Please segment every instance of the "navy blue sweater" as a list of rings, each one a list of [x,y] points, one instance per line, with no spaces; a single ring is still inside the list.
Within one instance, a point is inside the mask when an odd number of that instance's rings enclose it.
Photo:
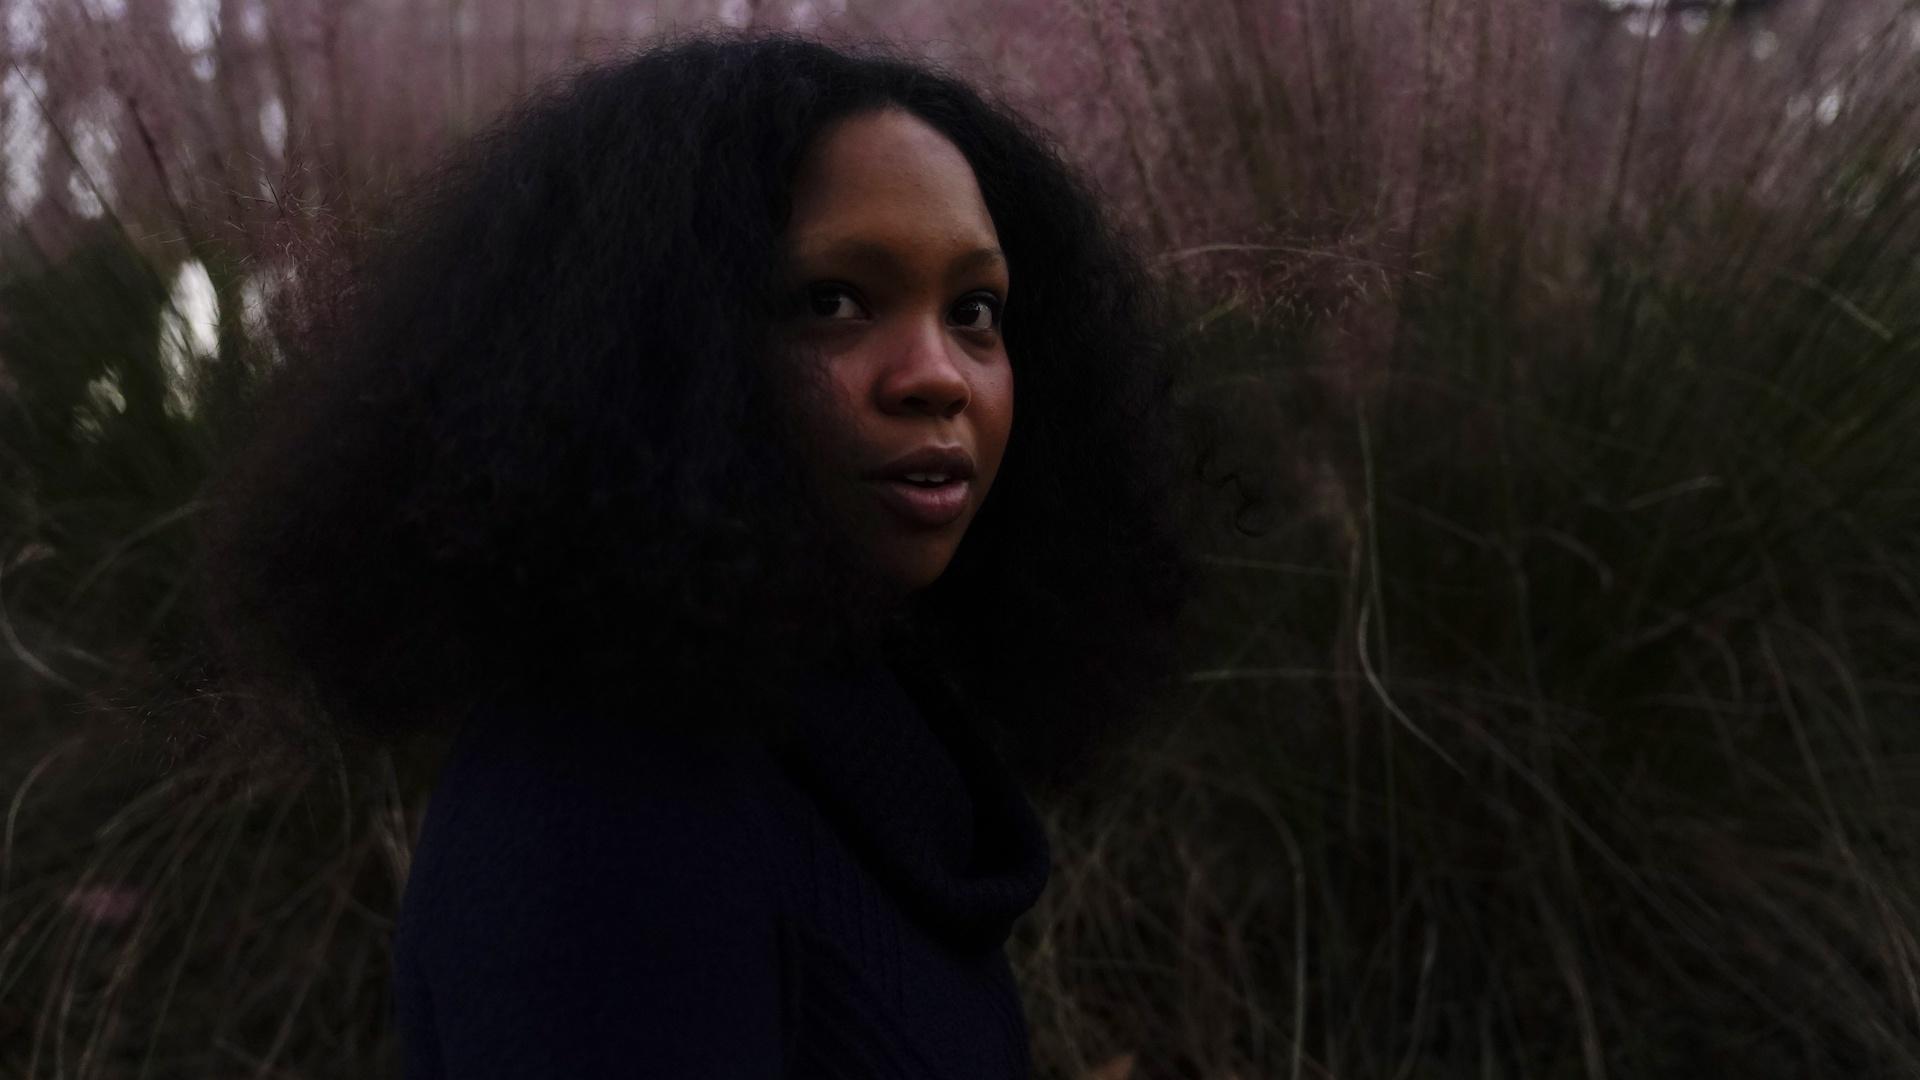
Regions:
[[[523,706],[482,709],[459,733],[429,802],[394,936],[394,1003],[408,1080],[687,1078],[1008,1078],[1029,1074],[1029,1032],[1004,947],[1014,920],[1038,901],[1049,871],[1048,843],[1031,806],[985,742],[962,724],[922,711],[885,666],[850,680],[819,680],[794,698],[800,739],[784,747],[724,748],[574,715],[542,715]]]

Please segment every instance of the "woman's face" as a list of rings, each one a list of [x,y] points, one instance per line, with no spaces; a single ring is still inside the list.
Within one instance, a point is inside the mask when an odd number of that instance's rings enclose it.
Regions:
[[[972,170],[959,149],[924,121],[903,110],[890,109],[851,116],[829,127],[804,155],[792,191],[792,215],[784,241],[782,283],[793,305],[777,329],[782,338],[819,358],[827,394],[805,404],[806,464],[834,519],[901,593],[923,588],[943,573],[992,484],[1007,444],[1013,411],[1013,377],[999,328],[1009,288],[1008,267]]]

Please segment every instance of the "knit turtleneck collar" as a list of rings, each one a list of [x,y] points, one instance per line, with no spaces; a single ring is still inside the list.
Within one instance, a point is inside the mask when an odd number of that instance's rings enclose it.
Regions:
[[[1036,903],[1047,881],[1051,856],[1043,829],[1026,797],[987,742],[956,715],[938,709],[922,710],[890,667],[877,663],[851,675],[814,675],[797,691],[794,736],[781,750],[786,767],[867,866],[930,930],[964,948],[984,949],[1005,945],[1014,921]]]

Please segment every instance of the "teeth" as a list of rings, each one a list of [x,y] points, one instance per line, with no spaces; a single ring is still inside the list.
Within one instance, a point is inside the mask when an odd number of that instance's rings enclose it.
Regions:
[[[919,482],[944,483],[949,479],[948,475],[943,473],[930,473],[921,472],[905,474],[905,479]]]

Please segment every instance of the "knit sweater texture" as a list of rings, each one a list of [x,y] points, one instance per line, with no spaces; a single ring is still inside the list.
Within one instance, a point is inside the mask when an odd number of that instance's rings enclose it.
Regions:
[[[393,1000],[407,1080],[598,1080],[605,1077],[1010,1079],[1029,1075],[1030,1033],[1004,947],[1015,920],[1039,899],[1049,872],[1049,847],[1032,807],[985,740],[963,723],[921,708],[885,665],[853,676],[814,679],[793,696],[799,738],[786,745],[730,749],[604,720],[506,705],[478,711],[457,736],[428,804],[393,939]]]

